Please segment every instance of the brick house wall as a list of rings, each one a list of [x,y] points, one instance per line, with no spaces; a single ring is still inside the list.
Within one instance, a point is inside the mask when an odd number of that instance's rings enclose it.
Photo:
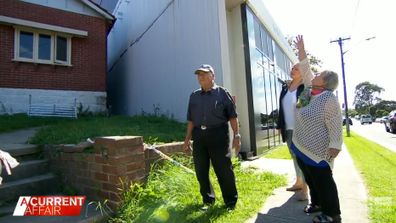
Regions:
[[[0,88],[24,88],[37,89],[60,90],[91,91],[106,91],[106,61],[107,33],[110,27],[104,18],[89,16],[65,11],[20,1],[0,0],[0,15],[42,23],[87,31],[89,35],[85,38],[73,37],[72,40],[71,67],[63,66],[17,62],[13,62],[14,54],[14,27],[0,24]]]

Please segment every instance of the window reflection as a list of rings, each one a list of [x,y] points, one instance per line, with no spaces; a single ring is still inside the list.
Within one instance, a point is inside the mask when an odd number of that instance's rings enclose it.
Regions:
[[[20,43],[19,50],[19,57],[33,59],[33,33],[27,32],[21,32],[20,34],[19,45]]]
[[[279,95],[281,87],[281,80],[289,79],[288,76],[291,66],[291,62],[272,38],[269,33],[253,13],[246,6],[247,27],[250,53],[251,81],[252,85],[251,87],[253,104],[256,145],[257,154],[261,154],[278,145],[281,141],[276,126],[279,108]]]
[[[38,58],[42,60],[50,60],[51,58],[51,35],[39,34],[39,41],[38,54]]]
[[[56,41],[56,60],[63,61],[67,61],[67,38],[63,37],[57,36]]]

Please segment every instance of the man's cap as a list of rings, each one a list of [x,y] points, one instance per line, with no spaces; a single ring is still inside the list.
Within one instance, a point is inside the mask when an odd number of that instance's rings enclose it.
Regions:
[[[193,73],[198,74],[199,71],[206,72],[212,72],[210,73],[214,74],[214,70],[212,66],[208,64],[203,64]]]

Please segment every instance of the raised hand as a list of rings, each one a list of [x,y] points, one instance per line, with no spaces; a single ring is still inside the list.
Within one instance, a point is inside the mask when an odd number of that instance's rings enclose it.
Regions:
[[[304,50],[304,43],[303,36],[301,35],[297,35],[295,40],[293,42],[295,46],[298,50],[302,50],[300,49]]]
[[[298,55],[299,61],[301,61],[307,57],[304,44],[303,36],[301,35],[297,35],[296,39],[293,42],[298,51]]]

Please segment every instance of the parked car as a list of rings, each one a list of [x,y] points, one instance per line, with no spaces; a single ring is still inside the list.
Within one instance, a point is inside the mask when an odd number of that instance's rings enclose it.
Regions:
[[[366,115],[361,115],[360,120],[360,121],[362,125],[366,123],[372,124],[372,116],[368,114],[364,114]]]
[[[353,125],[353,123],[351,119],[351,118],[348,117],[349,123],[349,125]],[[343,125],[346,125],[346,119],[347,118],[343,117]]]
[[[385,122],[385,130],[388,132],[396,133],[396,110],[392,111],[391,111],[389,115],[387,120]]]
[[[380,123],[384,123],[388,120],[388,116],[384,116],[382,117],[381,117],[379,121]]]
[[[269,123],[271,124],[265,125],[261,124],[261,130],[274,129],[276,128],[276,125],[274,124]]]

